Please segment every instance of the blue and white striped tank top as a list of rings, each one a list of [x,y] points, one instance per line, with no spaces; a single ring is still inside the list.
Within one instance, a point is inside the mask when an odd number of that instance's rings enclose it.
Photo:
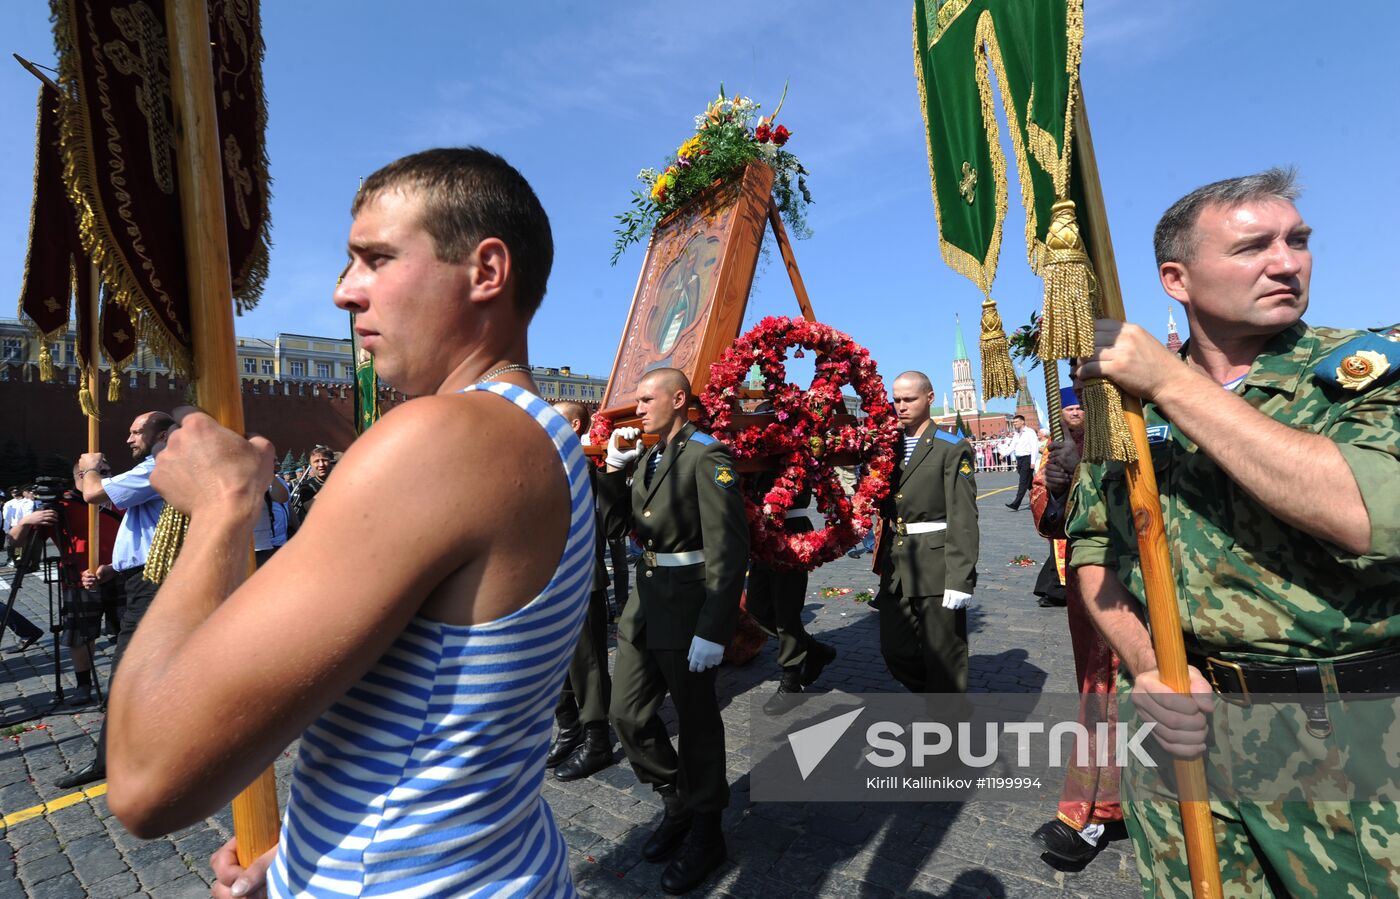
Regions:
[[[491,622],[466,626],[445,624],[416,616],[376,665],[303,733],[276,859],[267,880],[270,896],[356,896],[437,897],[455,896],[574,897],[565,842],[540,792],[554,708],[585,616],[594,563],[594,504],[581,445],[564,418],[541,399],[516,386],[496,382],[475,388],[501,396],[529,414],[555,441],[571,496],[571,520],[565,549],[545,590],[517,612]]]

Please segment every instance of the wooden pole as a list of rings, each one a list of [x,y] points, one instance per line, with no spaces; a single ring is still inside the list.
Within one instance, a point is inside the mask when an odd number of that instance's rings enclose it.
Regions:
[[[96,413],[100,407],[99,390],[100,385],[99,362],[101,354],[100,299],[102,282],[98,266],[94,261],[89,267],[91,302],[90,319],[90,362],[88,376],[88,389],[91,396],[93,413],[87,420],[89,454],[100,452],[100,416]],[[90,503],[87,507],[88,539],[88,570],[96,574],[100,564],[99,506]],[[115,368],[110,376],[117,377]]]
[[[1126,466],[1130,505],[1136,534],[1156,660],[1163,682],[1179,693],[1190,693],[1188,668],[1169,549],[1167,544],[1141,400],[1123,392],[1124,414],[1139,458]],[[1075,109],[1073,160],[1081,179],[1085,204],[1080,216],[1081,227],[1099,283],[1102,315],[1120,321],[1126,321],[1121,290],[1086,110],[1081,93]],[[1179,801],[1194,896],[1198,899],[1219,899],[1223,896],[1218,857],[1202,759],[1174,760]]]
[[[796,262],[790,243],[775,202],[770,199],[768,210],[768,219],[777,242],[796,297],[804,318],[810,322],[815,322],[816,318]]]
[[[213,78],[206,0],[165,0],[170,59],[171,92],[190,303],[196,397],[201,408],[230,430],[244,433],[240,380],[236,365],[231,278]],[[269,767],[233,801],[234,828],[240,864],[246,866],[277,843],[280,826],[273,770]],[[249,546],[249,571],[253,560]]]

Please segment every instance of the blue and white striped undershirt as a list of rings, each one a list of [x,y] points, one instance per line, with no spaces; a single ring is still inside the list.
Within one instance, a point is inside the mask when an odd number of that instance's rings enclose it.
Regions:
[[[903,462],[906,466],[910,462],[914,450],[918,445],[920,438],[919,436],[905,436],[904,441],[904,449]]]
[[[268,882],[270,896],[355,896],[444,897],[448,896],[575,897],[564,840],[540,792],[555,705],[582,626],[593,575],[595,530],[594,503],[581,446],[565,419],[539,398],[515,386],[497,382],[474,388],[501,396],[529,414],[555,441],[571,498],[571,520],[565,547],[549,585],[526,606],[496,621],[467,626],[445,624],[416,615],[382,658],[303,734],[276,858]]]

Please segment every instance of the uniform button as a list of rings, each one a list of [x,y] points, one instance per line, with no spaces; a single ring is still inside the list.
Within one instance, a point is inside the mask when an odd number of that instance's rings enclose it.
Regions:
[[[654,547],[654,539],[652,540],[648,540],[648,546],[650,547]]]
[[[903,540],[898,540],[896,543],[897,546],[901,546],[905,544]],[[648,572],[648,577],[650,574],[650,572]]]
[[[645,573],[645,577],[649,578],[653,577],[654,573],[653,571],[649,570],[648,569]]]
[[[643,514],[644,517],[651,517],[651,513],[652,514],[650,510],[645,510]]]
[[[899,500],[903,498],[902,492],[901,494],[897,494],[895,498]]]

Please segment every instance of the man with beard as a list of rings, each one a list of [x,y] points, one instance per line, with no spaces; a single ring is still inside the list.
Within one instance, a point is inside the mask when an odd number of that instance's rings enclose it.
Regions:
[[[155,597],[158,586],[144,578],[144,568],[158,520],[165,504],[150,482],[151,473],[155,466],[157,446],[163,443],[176,423],[166,412],[152,411],[138,416],[131,425],[126,443],[137,465],[122,474],[104,478],[100,473],[108,463],[102,453],[85,453],[79,457],[74,481],[88,504],[110,505],[125,510],[113,547],[111,566],[99,569],[98,580],[116,579],[125,598],[125,607],[111,670],[114,678],[124,654],[139,624]],[[57,781],[56,786],[66,788],[81,786],[106,777],[107,720],[104,719],[93,761],[85,768]]]

